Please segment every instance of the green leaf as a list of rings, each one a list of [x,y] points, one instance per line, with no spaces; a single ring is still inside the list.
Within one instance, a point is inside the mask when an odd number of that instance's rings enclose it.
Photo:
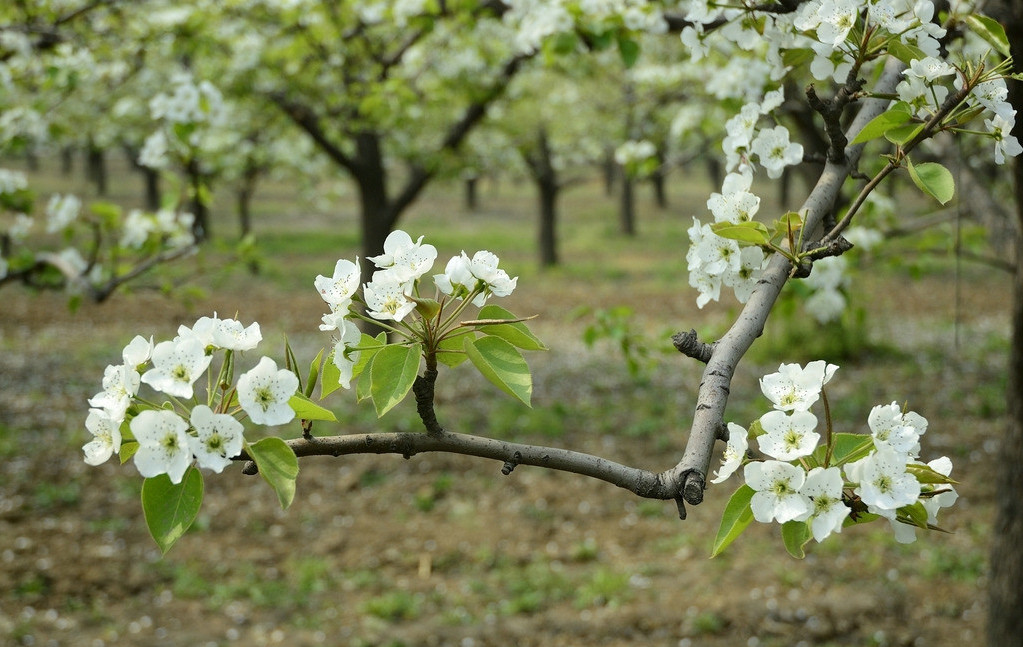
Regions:
[[[755,491],[747,485],[743,484],[732,495],[726,505],[720,525],[712,547],[711,558],[715,557],[723,552],[745,529],[753,521],[753,516],[750,503]]]
[[[889,130],[902,125],[911,119],[911,114],[902,110],[889,109],[889,110],[877,116],[867,123],[851,142],[851,144],[857,144],[869,141],[885,135]]]
[[[872,437],[863,434],[843,433],[836,433],[832,435],[833,447],[831,465],[838,465],[857,460],[866,456],[874,446]],[[823,459],[823,446],[821,449],[821,459]]]
[[[922,484],[954,485],[958,482],[936,471],[927,465],[923,464],[910,464],[906,466],[906,471],[911,474]]]
[[[784,239],[788,237],[790,231],[794,233],[798,231],[802,226],[803,220],[799,213],[795,212],[787,212],[772,224],[774,232],[772,236],[772,240],[780,238]]]
[[[163,554],[185,533],[194,521],[201,506],[203,495],[203,480],[199,470],[193,466],[188,468],[179,484],[173,484],[166,474],[144,479],[141,495],[143,511],[150,534],[159,546]]]
[[[139,443],[135,441],[129,441],[127,442],[122,442],[118,453],[120,462],[122,465],[132,458],[139,448]]]
[[[915,166],[907,156],[907,164],[910,176],[916,186],[929,195],[933,197],[942,205],[946,204],[953,198],[955,190],[954,179],[950,171],[939,163],[925,162]]]
[[[755,221],[750,221],[735,223],[725,221],[711,224],[711,228],[716,235],[724,238],[738,241],[742,243],[753,245],[765,245],[769,244],[770,236],[766,226],[762,223]]]
[[[410,390],[419,371],[422,345],[417,343],[409,346],[397,345],[389,345],[378,351],[373,359],[371,371],[371,393],[378,417],[382,416],[401,401]]]
[[[806,556],[804,548],[812,536],[808,524],[801,521],[791,521],[783,524],[781,530],[782,537],[784,545],[789,554],[797,559],[802,559]]]
[[[470,360],[487,379],[502,390],[523,402],[526,406],[531,406],[532,380],[527,363],[517,349],[509,342],[501,338],[487,335],[477,339],[465,338],[463,348]]]
[[[311,364],[306,382],[306,387],[304,392],[307,397],[311,397],[313,391],[318,380],[321,370],[321,366],[325,349],[321,349],[314,359]]]
[[[624,36],[619,36],[617,42],[620,56],[626,68],[632,68],[638,60],[640,53],[640,45],[634,40]]]
[[[903,145],[915,138],[924,128],[924,124],[911,123],[901,126],[896,126],[885,131],[884,136],[887,140],[895,144]]]
[[[795,68],[810,64],[816,58],[816,54],[811,48],[793,48],[782,51],[782,61],[784,66]]]
[[[300,393],[295,393],[289,400],[289,404],[294,410],[298,418],[305,420],[323,420],[336,422],[337,418],[333,412],[313,402],[306,396]]]
[[[452,332],[437,345],[437,351],[436,356],[438,361],[450,367],[454,367],[459,365],[468,359],[463,349],[464,341],[467,336],[475,337],[475,331],[462,329]]]
[[[294,500],[297,476],[299,469],[297,457],[287,444],[279,437],[268,437],[246,447],[247,453],[255,462],[259,469],[259,473],[276,492],[282,509],[288,508]]]
[[[305,392],[303,387],[302,376],[298,368],[298,363],[286,334],[284,337],[285,349],[285,368],[295,374],[299,381],[298,392]]]
[[[920,501],[918,501],[908,506],[904,506],[898,509],[898,512],[903,514],[911,520],[913,525],[924,529],[928,529],[928,513]]]
[[[898,37],[894,36],[888,43],[888,53],[908,65],[914,60],[921,60],[926,58],[926,54],[917,47],[906,44],[900,41]]]
[[[522,321],[505,324],[490,324],[479,327],[481,332],[504,339],[513,345],[523,350],[536,351],[548,350],[547,346],[533,334]],[[497,305],[486,305],[479,311],[478,320],[517,319],[512,313]]]
[[[90,202],[90,211],[102,220],[106,226],[112,227],[120,221],[123,211],[121,206],[114,203],[104,201]]]
[[[972,30],[990,44],[1001,54],[1006,57],[1011,57],[1009,41],[1003,26],[995,20],[989,17],[974,13],[970,13],[965,20]]]
[[[387,338],[385,332],[380,332],[376,337],[372,337],[365,333],[362,333],[358,346],[360,355],[353,368],[353,380],[360,376],[367,369],[376,353],[387,346]]]
[[[372,398],[372,366],[374,353],[365,366],[363,372],[365,375],[357,381],[356,389],[357,403]]]
[[[335,391],[341,388],[340,379],[340,372],[333,360],[333,349],[322,364],[322,377],[320,383],[320,399],[322,400]]]

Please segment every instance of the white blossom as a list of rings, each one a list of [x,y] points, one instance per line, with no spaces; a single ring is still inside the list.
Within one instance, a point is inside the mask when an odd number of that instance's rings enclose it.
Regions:
[[[189,424],[172,410],[144,410],[130,422],[130,428],[139,445],[134,457],[134,462],[141,475],[148,478],[166,473],[174,485],[179,483],[192,461],[187,432]]]
[[[219,473],[232,462],[231,458],[240,454],[244,443],[243,425],[231,415],[213,412],[208,406],[201,404],[192,409],[190,419],[191,425],[195,432],[195,436],[188,436],[188,441],[191,452],[195,455],[198,466]]]
[[[761,462],[751,462],[744,467],[744,477],[746,482],[755,492],[750,503],[754,518],[759,522],[768,523],[776,519],[779,524],[797,519],[811,511],[811,501],[799,492],[805,481],[806,473],[802,468],[782,461],[770,460]]]
[[[111,416],[109,412],[95,408],[90,410],[85,423],[86,428],[94,438],[82,448],[85,455],[85,462],[90,465],[98,465],[106,461],[115,453],[119,451],[122,439],[119,427],[123,418]]]
[[[254,423],[268,425],[280,425],[288,423],[295,417],[295,412],[288,402],[298,389],[298,378],[288,369],[278,369],[276,363],[268,357],[262,357],[257,366],[239,377],[237,386],[239,402],[243,409]]]

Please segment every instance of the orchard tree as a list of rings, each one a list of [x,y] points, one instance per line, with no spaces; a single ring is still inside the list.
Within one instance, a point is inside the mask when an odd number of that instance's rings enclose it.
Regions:
[[[510,149],[518,155],[519,166],[536,188],[538,215],[537,242],[540,266],[548,267],[559,263],[557,230],[559,217],[558,201],[564,189],[581,181],[584,172],[602,152],[601,142],[592,133],[599,132],[602,115],[594,108],[600,104],[594,99],[600,92],[598,84],[600,63],[594,65],[585,60],[578,70],[566,66],[549,67],[535,66],[519,75],[503,99],[494,106],[489,128],[500,132]]]
[[[121,286],[158,265],[193,253],[195,248],[190,229],[193,217],[176,204],[148,212],[129,210],[107,202],[84,203],[79,196],[55,194],[43,201],[33,190],[26,175],[18,170],[0,168],[0,286],[18,282],[34,288],[69,289],[73,303],[84,298],[102,302]],[[84,5],[76,10],[45,4],[28,6],[21,3],[0,8],[0,87],[0,151],[10,155],[67,142],[90,105],[104,95],[98,88],[122,87],[133,72],[120,55],[112,55],[102,39],[91,48],[77,41],[75,27],[78,22],[100,17],[101,32],[124,26],[117,13],[104,12],[99,3]],[[98,146],[100,130],[110,142],[117,135],[108,122],[101,128],[92,128],[91,143]]]
[[[599,40],[605,48],[618,42],[625,49],[635,46],[629,35],[665,24],[657,8],[636,2],[625,20],[612,6],[592,8],[585,13],[557,3],[521,6],[496,2],[333,3],[310,0],[292,3],[231,2],[216,16],[201,16],[217,33],[232,36],[223,43],[232,53],[232,71],[247,76],[255,91],[278,106],[354,183],[358,191],[363,258],[379,252],[386,237],[428,183],[452,165],[458,166],[457,154],[470,132],[482,122],[487,110],[533,57],[557,50],[559,33]],[[241,33],[261,34],[260,49],[255,53],[250,43],[240,46],[234,37]]]

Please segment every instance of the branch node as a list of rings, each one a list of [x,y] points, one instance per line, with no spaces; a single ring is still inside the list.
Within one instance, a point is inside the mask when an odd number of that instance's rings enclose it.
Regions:
[[[307,440],[312,440],[313,438],[311,431],[312,430],[313,422],[312,420],[302,419],[301,422],[302,433],[302,437]]]
[[[705,487],[705,483],[703,475],[694,470],[690,470],[684,477],[683,492],[683,497],[685,501],[693,505],[699,505],[703,500],[703,494]]]
[[[511,474],[511,473],[521,460],[522,457],[520,451],[515,451],[512,457],[504,462],[501,472],[506,476]]]
[[[705,364],[708,363],[713,353],[714,345],[699,341],[695,328],[687,332],[679,332],[672,336],[672,341],[677,350],[688,357],[695,359]]]
[[[243,468],[242,473],[246,475],[256,475],[258,472],[258,467],[255,461],[249,460]]]
[[[415,396],[417,411],[429,435],[438,436],[443,433],[443,429],[438,422],[434,408],[435,385],[438,375],[435,356],[429,356],[427,360],[427,367],[423,375],[417,375],[414,381],[412,389]]]

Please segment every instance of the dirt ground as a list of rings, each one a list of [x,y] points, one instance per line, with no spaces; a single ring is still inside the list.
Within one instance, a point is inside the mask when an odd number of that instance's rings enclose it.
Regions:
[[[964,645],[983,639],[988,534],[994,493],[988,478],[1001,427],[1006,285],[966,293],[956,350],[946,300],[936,296],[944,279],[934,277],[892,291],[875,284],[878,333],[914,337],[898,362],[875,358],[844,365],[835,381],[836,399],[867,384],[862,420],[872,403],[906,399],[932,421],[923,457],[952,456],[962,499],[943,520],[953,534],[932,533],[909,546],[898,545],[882,525],[853,528],[817,547],[801,562],[787,557],[775,529],[755,524],[724,556],[708,560],[710,544],[733,483],[708,489],[706,501],[681,522],[671,502],[642,501],[628,492],[578,476],[522,467],[502,477],[499,464],[456,456],[359,456],[302,460],[295,505],[282,512],[268,486],[233,469],[207,477],[204,507],[195,526],[164,558],[148,536],[138,501],[141,479],[130,465],[89,467],[80,458],[87,398],[98,390],[103,368],[137,331],[165,337],[214,308],[264,323],[264,333],[318,319],[321,308],[311,294],[289,295],[254,287],[241,297],[219,292],[189,307],[147,294],[126,295],[69,315],[59,295],[31,296],[10,288],[0,299],[0,645],[288,645],[451,645],[456,646],[687,645]],[[675,464],[684,444],[685,411],[698,385],[698,370],[676,359],[638,385],[616,359],[583,347],[570,319],[556,316],[537,331],[563,342],[535,361],[536,406],[560,431],[544,436],[534,424],[525,440],[580,449],[650,470]],[[517,414],[491,408],[492,394],[458,373],[439,386],[441,421],[456,431],[487,433],[487,422],[515,430]],[[342,416],[341,434],[371,431],[372,418],[353,414],[354,404],[331,401]],[[660,413],[634,412],[642,427],[614,408],[653,393],[662,406]],[[398,409],[374,427],[383,430],[413,428],[414,411]],[[325,343],[313,333],[295,338],[300,349]],[[755,373],[738,379],[755,401]]]

